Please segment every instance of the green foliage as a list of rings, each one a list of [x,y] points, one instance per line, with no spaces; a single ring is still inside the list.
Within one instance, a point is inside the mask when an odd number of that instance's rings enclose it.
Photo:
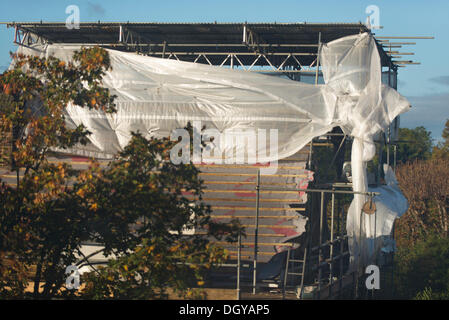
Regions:
[[[439,159],[449,159],[449,119],[448,119],[445,124],[445,128],[443,130],[442,135],[443,141],[433,148],[432,158]]]
[[[95,165],[80,178],[80,182],[74,186],[79,197],[85,200],[86,205],[95,212],[95,218],[92,222],[93,239],[105,245],[104,254],[112,253],[120,258],[110,261],[108,266],[97,273],[92,273],[86,278],[87,286],[82,295],[91,298],[107,298],[146,299],[167,297],[166,291],[168,286],[184,297],[192,295],[191,287],[203,283],[203,272],[211,268],[214,264],[225,261],[226,253],[218,247],[211,244],[208,237],[220,238],[225,237],[230,241],[236,241],[240,228],[239,224],[226,225],[210,221],[210,208],[201,203],[203,183],[199,178],[199,171],[191,164],[183,164],[175,165],[169,161],[169,151],[174,143],[166,139],[146,139],[139,134],[133,134],[131,141],[119,155],[118,159],[102,169]],[[182,233],[187,229],[207,232],[187,236]]]
[[[71,129],[66,126],[63,112],[66,106],[71,103],[84,107],[111,112],[115,112],[114,96],[110,95],[108,89],[100,87],[100,82],[104,72],[110,68],[108,53],[102,48],[84,48],[74,54],[74,62],[67,63],[54,57],[44,58],[19,55],[14,56],[15,67],[0,76],[0,85],[1,93],[8,102],[2,104],[0,111],[0,132],[13,132],[14,150],[11,164],[16,168],[36,169],[45,158],[47,152],[52,148],[68,148],[73,146],[77,143],[86,143],[88,131],[81,125]]]
[[[423,291],[418,292],[416,296],[415,295],[414,300],[449,300],[449,291],[441,293],[435,293],[430,287],[426,287]]]
[[[189,164],[174,165],[169,161],[169,151],[174,142],[167,140],[147,139],[139,134],[133,134],[130,142],[114,161],[102,169],[94,160],[88,170],[79,171],[66,164],[52,164],[46,159],[53,148],[65,149],[87,141],[88,132],[82,125],[72,129],[65,126],[64,109],[70,103],[107,112],[114,112],[113,98],[108,90],[100,86],[101,78],[110,66],[107,51],[97,48],[79,50],[74,56],[74,63],[66,63],[55,58],[16,57],[16,67],[0,76],[0,93],[3,97],[0,112],[0,132],[5,133],[12,132],[13,148],[11,163],[17,175],[23,173],[16,186],[0,184],[0,298],[25,298],[30,296],[25,290],[30,274],[34,284],[32,298],[70,297],[109,298],[165,298],[166,285],[170,286],[182,296],[192,295],[190,285],[202,285],[202,272],[226,258],[226,252],[208,243],[211,237],[235,241],[241,229],[237,222],[227,225],[210,222],[210,209],[201,202],[203,187],[196,168]],[[117,256],[104,268],[86,276],[85,290],[78,292],[65,290],[65,269],[83,256],[80,249],[83,242],[94,240],[105,246],[104,254]],[[203,230],[201,234],[183,235],[183,229]]]
[[[111,259],[107,266],[87,275],[83,281],[87,284],[82,293],[82,298],[97,299],[163,299],[168,297],[168,289],[171,289],[181,297],[186,298],[199,298],[204,297],[203,292],[195,287],[204,285],[203,272],[211,268],[215,263],[225,261],[226,254],[220,247],[209,245],[195,244],[189,239],[174,241],[155,236],[150,239],[144,239],[141,244],[133,249],[133,253],[124,255],[116,259]]]
[[[400,165],[395,172],[401,189],[410,204],[408,210],[395,224],[395,236],[399,250],[395,258],[395,271],[396,293],[397,298],[426,300],[443,299],[449,299],[449,185],[447,177],[449,176],[449,163],[447,159],[434,159],[425,161],[419,160]]]
[[[409,247],[402,247],[396,256],[396,268],[395,272],[396,282],[396,290],[399,298],[414,299],[449,299],[449,238],[442,238],[432,237],[426,240],[418,242],[415,246]]]
[[[332,182],[337,180],[337,170],[335,162],[331,162],[336,151],[335,148],[327,147],[317,146],[313,148],[313,153],[312,157],[313,163],[314,179],[315,183],[319,184]]]
[[[22,297],[28,282],[26,269],[23,264],[19,263],[17,255],[11,251],[0,251],[0,298],[5,299],[12,299]]]
[[[100,82],[105,70],[110,68],[108,53],[103,49],[97,48],[82,49],[74,54],[74,63],[66,63],[53,57],[43,58],[18,55],[14,57],[15,67],[0,76],[0,93],[1,97],[0,120],[0,131],[2,139],[9,135],[11,141],[2,141],[2,144],[12,143],[12,155],[7,159],[17,176],[17,186],[3,185],[0,191],[0,251],[2,279],[0,294],[4,297],[26,297],[24,289],[31,272],[34,283],[34,296],[50,297],[56,295],[63,284],[65,267],[75,261],[75,253],[79,249],[81,241],[89,239],[87,212],[82,210],[82,204],[78,202],[68,182],[78,174],[70,166],[50,164],[47,160],[47,156],[52,148],[69,148],[78,143],[86,143],[89,132],[82,126],[67,128],[64,117],[64,108],[72,102],[80,106],[110,112],[114,111],[113,98],[107,89],[100,87]],[[44,287],[40,288],[41,280],[45,282]]]
[[[403,128],[399,128],[399,141],[397,151],[397,162],[400,163],[400,162],[404,163],[410,161],[417,160],[425,160],[431,158],[432,147],[432,143],[431,132],[427,131],[424,127],[420,126],[413,129]],[[393,163],[393,159],[390,159],[390,163]],[[391,157],[394,156],[390,153]]]
[[[426,239],[434,235],[445,237],[449,237],[449,181],[447,178],[449,175],[449,161],[444,159],[437,160],[416,161],[401,165],[397,168],[396,173],[400,188],[408,201],[409,207],[406,213],[400,218],[396,224],[395,234],[398,240],[399,245],[407,246],[412,244],[417,241]]]

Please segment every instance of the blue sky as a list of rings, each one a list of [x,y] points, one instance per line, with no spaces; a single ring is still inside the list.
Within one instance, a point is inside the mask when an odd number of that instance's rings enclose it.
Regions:
[[[237,0],[216,1],[208,0],[168,0],[164,1],[112,0],[107,1],[93,0],[76,1],[54,0],[23,0],[19,2],[2,0],[0,4],[0,22],[25,21],[64,22],[66,18],[65,8],[70,4],[79,5],[81,22],[95,21],[166,22],[302,22],[364,22],[366,18],[365,8],[369,5],[377,5],[380,10],[380,24],[384,28],[375,32],[379,36],[434,36],[435,40],[406,40],[418,43],[416,46],[405,46],[399,50],[403,52],[416,52],[412,59],[422,63],[399,69],[398,91],[409,99],[413,109],[401,117],[401,126],[412,128],[423,125],[432,133],[433,138],[439,139],[445,122],[449,117],[449,63],[447,59],[449,48],[449,0],[430,0],[426,1],[414,0],[371,0],[367,1],[355,0],[342,0],[338,1],[324,0],[318,1],[270,0],[247,1]],[[13,30],[3,25],[0,28],[0,71],[9,65],[9,51],[16,51],[13,42]]]

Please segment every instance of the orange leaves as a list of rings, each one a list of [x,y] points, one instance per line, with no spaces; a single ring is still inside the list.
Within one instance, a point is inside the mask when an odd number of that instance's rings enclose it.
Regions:
[[[147,253],[150,254],[154,251],[155,247],[155,245],[152,245],[147,248]]]
[[[7,95],[9,95],[11,92],[11,85],[9,84],[4,84],[3,87],[3,92]]]
[[[85,184],[87,183],[94,182],[92,181],[94,178],[93,173],[99,169],[97,168],[89,168],[88,170],[80,173],[77,180],[81,183]]]
[[[21,227],[23,231],[18,238],[10,239],[19,243],[14,249],[22,250],[20,246],[24,241],[28,243],[24,249],[34,248],[26,257],[34,266],[42,259],[37,254],[50,258],[44,262],[43,269],[52,276],[43,280],[55,285],[54,273],[48,270],[57,266],[48,261],[58,261],[67,253],[71,253],[81,240],[87,238],[86,230],[92,227],[92,222],[102,214],[106,197],[95,192],[98,185],[103,183],[99,166],[95,164],[78,176],[78,171],[63,163],[51,164],[48,160],[49,153],[55,150],[67,149],[87,141],[87,129],[82,126],[75,128],[66,125],[64,110],[69,103],[85,107],[103,108],[112,112],[113,98],[107,89],[100,86],[105,69],[109,68],[109,57],[104,49],[83,49],[82,56],[75,57],[75,63],[68,63],[51,57],[44,58],[19,55],[14,56],[15,68],[0,74],[0,132],[9,133],[12,159],[17,170],[22,175],[16,188],[8,186],[3,191],[2,213],[10,220],[2,228],[10,228],[17,234],[14,228]],[[121,226],[117,223],[107,230],[112,237],[120,232]],[[60,292],[57,287],[54,292]],[[9,237],[11,233],[4,233]]]
[[[33,200],[33,204],[38,206],[44,204],[45,200],[45,198],[46,198],[44,194],[39,193],[37,194],[36,194]]]
[[[61,177],[61,178],[65,178],[66,174],[66,172],[65,167],[61,164],[59,164],[58,167],[59,173]]]
[[[2,128],[20,128],[20,136],[13,141],[16,147],[15,160],[16,165],[20,167],[28,167],[35,166],[44,158],[43,154],[52,149],[65,149],[86,140],[87,132],[83,127],[72,129],[67,128],[63,114],[64,108],[71,102],[81,106],[99,108],[113,112],[113,99],[110,95],[108,90],[99,86],[99,82],[104,74],[104,70],[109,68],[109,59],[107,51],[98,47],[89,49],[83,48],[79,54],[74,54],[74,60],[82,63],[67,63],[54,57],[42,58],[35,56],[14,55],[14,69],[8,70],[0,76],[0,90],[5,94],[0,111],[0,119],[6,120],[1,124]],[[40,112],[36,112],[35,105],[36,100],[40,101],[38,108]],[[86,82],[88,87],[84,86],[80,82]]]
[[[102,54],[100,54],[102,53],[98,51],[95,55],[96,58],[100,63],[103,62],[104,58]]]
[[[85,195],[85,191],[82,187],[82,189],[79,189],[76,193],[79,197],[83,198]]]
[[[110,68],[110,64],[109,57],[106,50],[99,47],[94,47],[92,48],[83,48],[79,51],[75,53],[74,60],[79,62],[82,68],[88,71],[95,71],[100,70],[104,68],[106,70]]]
[[[30,203],[32,210],[36,210],[38,207],[45,208],[50,203],[62,198],[67,194],[66,181],[66,175],[67,169],[66,165],[61,166],[56,166],[51,164],[45,163],[38,169],[34,171],[31,171],[22,178],[19,187],[21,191],[28,194],[25,201]]]
[[[170,247],[169,252],[173,253],[178,251],[181,247],[181,245],[179,244],[177,245],[173,245],[175,246]]]

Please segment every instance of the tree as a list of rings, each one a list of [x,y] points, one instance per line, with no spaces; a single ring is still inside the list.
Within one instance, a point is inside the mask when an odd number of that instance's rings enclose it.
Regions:
[[[397,256],[395,271],[397,295],[401,298],[412,299],[410,298],[431,300],[440,299],[449,299],[449,241],[445,238],[441,238],[434,236],[421,241],[414,246],[412,250],[409,248],[402,248]]]
[[[417,160],[415,159],[424,160],[431,158],[432,146],[432,142],[431,133],[421,126],[412,129],[406,128],[400,128],[398,138],[399,141],[397,151],[397,162],[401,162],[404,163],[410,161]]]
[[[79,143],[86,143],[89,132],[81,125],[75,128],[66,127],[64,109],[70,103],[107,112],[114,112],[113,96],[101,84],[101,79],[110,65],[107,52],[99,48],[77,50],[73,57],[73,63],[67,63],[52,57],[47,59],[35,57],[16,56],[15,68],[0,76],[0,123],[1,136],[12,142],[11,158],[6,159],[17,175],[17,186],[0,184],[0,297],[29,297],[25,291],[30,272],[34,283],[33,298],[75,297],[81,294],[87,297],[121,297],[138,298],[165,297],[166,283],[185,296],[190,292],[191,280],[196,279],[195,286],[203,283],[201,270],[209,268],[226,257],[225,252],[210,243],[209,238],[215,236],[233,240],[241,229],[237,224],[227,225],[211,222],[209,215],[210,209],[201,202],[202,184],[194,165],[174,165],[167,161],[172,143],[167,140],[147,139],[135,133],[129,144],[118,156],[118,160],[103,168],[94,160],[86,171],[75,170],[68,164],[52,164],[46,159],[52,150],[70,148]],[[104,245],[104,253],[117,257],[104,269],[95,271],[86,277],[87,285],[83,293],[65,290],[66,267],[75,263],[82,257],[81,244],[89,239]],[[181,232],[185,228],[202,228],[206,232],[187,237]]]
[[[398,166],[396,173],[400,188],[406,197],[409,203],[408,211],[395,223],[395,238],[398,244],[398,252],[395,258],[395,287],[399,298],[432,299],[447,299],[449,295],[449,280],[448,276],[449,252],[448,240],[449,234],[449,183],[447,178],[449,174],[449,159],[432,159],[430,160],[417,160]]]
[[[401,165],[396,169],[396,175],[401,189],[409,203],[409,210],[399,219],[395,234],[403,245],[409,245],[434,235],[444,238],[449,237],[449,181],[447,178],[449,175],[449,160],[443,159],[438,160],[416,161]]]
[[[224,250],[210,242],[210,236],[218,238],[224,237],[231,241],[236,241],[240,226],[236,223],[227,226],[214,223],[210,220],[210,208],[201,202],[203,185],[198,175],[199,171],[191,164],[182,164],[176,165],[169,161],[169,152],[174,143],[166,139],[159,140],[155,139],[147,140],[139,134],[134,134],[129,144],[120,154],[117,161],[111,162],[104,170],[95,165],[84,175],[93,177],[88,185],[82,183],[74,186],[79,196],[87,200],[88,205],[95,210],[96,218],[92,227],[97,233],[94,239],[98,242],[106,244],[105,254],[112,253],[119,257],[110,261],[107,267],[91,273],[86,278],[87,285],[83,293],[84,297],[105,299],[110,297],[132,299],[166,298],[168,288],[174,289],[181,296],[188,297],[195,293],[190,288],[204,284],[204,272],[210,269],[214,264],[225,261],[226,255]],[[185,230],[196,230],[192,235],[184,235]],[[133,225],[133,233],[128,230],[128,225]]]
[[[445,128],[443,130],[442,135],[443,141],[433,148],[433,152],[432,157],[436,159],[440,159],[444,158],[449,159],[449,120],[448,118],[445,124]]]
[[[71,147],[78,143],[86,143],[88,132],[82,125],[74,128],[67,128],[64,117],[64,109],[70,103],[89,108],[110,112],[114,111],[113,99],[108,90],[102,87],[100,81],[105,72],[110,66],[109,56],[105,50],[97,48],[79,50],[74,54],[73,63],[67,63],[53,57],[43,58],[18,55],[14,56],[15,68],[0,75],[0,130],[2,138],[10,137],[1,144],[12,143],[10,156],[6,160],[8,165],[17,173],[17,186],[9,186],[3,183],[0,192],[2,207],[0,214],[0,248],[3,270],[8,269],[8,258],[17,265],[13,274],[2,274],[5,276],[0,293],[9,294],[8,287],[12,287],[17,295],[24,295],[24,273],[33,273],[34,287],[34,296],[38,298],[41,280],[46,280],[42,295],[47,297],[55,294],[61,286],[61,267],[75,261],[74,255],[81,241],[88,238],[88,233],[84,230],[85,212],[78,211],[78,205],[75,201],[68,181],[77,174],[67,165],[50,164],[46,158],[52,149],[58,148],[63,149]]]

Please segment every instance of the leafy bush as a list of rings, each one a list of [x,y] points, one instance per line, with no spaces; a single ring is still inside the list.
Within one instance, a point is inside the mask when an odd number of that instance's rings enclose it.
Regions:
[[[433,237],[427,240],[418,242],[416,245],[410,248],[401,248],[397,255],[395,272],[396,278],[396,290],[400,298],[411,299],[411,298],[420,299],[449,299],[449,239]]]
[[[418,241],[427,239],[434,235],[441,237],[449,237],[449,159],[439,159],[438,160],[416,161],[399,166],[396,171],[396,175],[401,189],[409,203],[409,210],[398,221],[395,233],[399,246],[409,246]]]

